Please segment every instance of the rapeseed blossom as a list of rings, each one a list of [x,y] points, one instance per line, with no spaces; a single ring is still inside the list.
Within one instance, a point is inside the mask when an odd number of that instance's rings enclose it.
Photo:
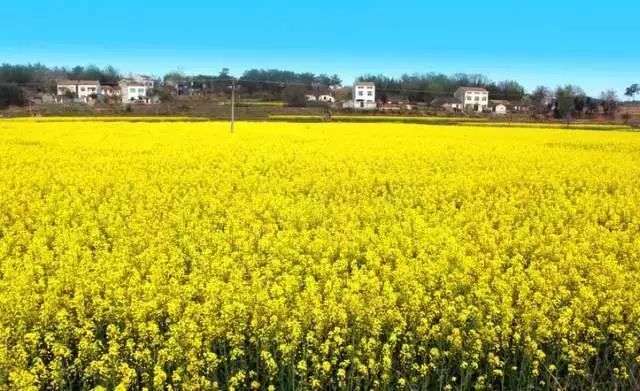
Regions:
[[[640,135],[629,132],[568,131],[559,129],[389,124],[322,124],[240,123],[232,136],[227,124],[211,122],[137,122],[0,121],[0,389],[321,389],[532,388],[631,388],[640,387]]]

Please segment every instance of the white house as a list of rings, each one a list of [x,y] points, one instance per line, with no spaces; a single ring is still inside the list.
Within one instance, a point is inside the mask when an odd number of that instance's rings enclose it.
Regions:
[[[507,106],[506,106],[503,104],[500,103],[495,106],[494,107],[494,112],[499,115],[503,115],[507,114]]]
[[[454,94],[454,97],[461,101],[464,106],[464,110],[469,111],[482,112],[489,107],[489,94],[487,90],[483,88],[473,87],[459,87]]]
[[[75,97],[87,103],[91,95],[97,95],[101,93],[101,87],[99,81],[95,80],[87,81],[89,80],[62,80],[57,82],[57,96],[60,98],[64,97],[67,93],[71,93],[75,95]]]
[[[509,105],[510,105],[510,102],[503,100],[492,100],[490,101],[490,105],[491,107],[493,112],[498,115],[503,115],[507,114]]]
[[[376,95],[375,84],[371,82],[355,82],[353,89],[353,106],[354,110],[374,110],[377,108],[376,101]]]
[[[120,86],[122,101],[124,103],[148,103],[149,101],[147,97],[147,88],[144,84],[133,81],[127,80],[123,80],[120,82]]]
[[[330,95],[320,95],[319,97],[318,95],[317,101],[329,103],[333,103],[336,101],[334,97]]]

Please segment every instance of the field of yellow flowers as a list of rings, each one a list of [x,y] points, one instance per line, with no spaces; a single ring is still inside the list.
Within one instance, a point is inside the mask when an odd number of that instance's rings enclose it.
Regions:
[[[478,389],[511,388],[628,389],[640,387],[640,134],[625,132],[391,124],[347,124],[239,123],[231,136],[227,124],[211,122],[25,121],[0,121],[0,389],[40,390],[353,389]]]

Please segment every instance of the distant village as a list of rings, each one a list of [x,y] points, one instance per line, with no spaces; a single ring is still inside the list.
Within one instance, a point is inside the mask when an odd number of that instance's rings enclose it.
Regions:
[[[74,103],[90,103],[98,101],[124,103],[145,104],[159,103],[159,98],[151,93],[155,86],[155,81],[152,77],[144,75],[135,75],[128,78],[124,78],[118,82],[101,82],[97,80],[57,80],[56,95],[46,94],[40,94],[40,100],[44,103],[49,102],[64,103],[70,101]]]
[[[63,103],[68,102],[86,104],[91,104],[98,101],[105,102],[128,104],[156,104],[161,102],[160,96],[154,93],[157,81],[147,75],[134,75],[117,82],[102,82],[95,80],[61,80],[57,81],[55,97],[51,94],[42,94],[35,98],[40,103]],[[377,99],[375,82],[355,82],[350,92],[351,98],[338,100],[332,89],[325,93],[315,94],[308,93],[303,96],[307,103],[320,104],[325,104],[332,107],[360,111],[380,111],[384,112],[403,111],[410,111],[425,104],[411,102],[404,98],[396,96],[384,100]],[[430,107],[449,112],[460,112],[493,113],[499,115],[504,115],[510,112],[529,112],[533,107],[504,100],[491,100],[488,89],[476,87],[459,87],[452,96],[448,97],[437,98],[430,102]],[[175,95],[189,95],[195,92],[178,83],[168,82],[169,87]]]
[[[319,108],[333,111],[391,113],[426,115],[442,114],[457,115],[529,116],[541,119],[560,119],[573,118],[629,121],[633,117],[640,117],[640,106],[631,100],[640,92],[638,84],[630,85],[625,94],[629,99],[625,102],[612,90],[603,91],[597,98],[589,96],[578,86],[568,85],[551,88],[540,86],[528,92],[517,81],[507,80],[496,83],[479,74],[458,74],[448,75],[432,73],[405,75],[395,78],[378,75],[361,75],[351,86],[344,86],[339,76],[271,69],[249,69],[239,77],[232,77],[226,68],[216,75],[187,75],[177,72],[168,73],[163,78],[140,74],[122,75],[112,67],[100,68],[96,66],[65,68],[50,68],[40,64],[19,65],[1,64],[0,69],[0,109],[10,107],[29,107],[30,113],[52,113],[79,112],[80,107],[106,113],[121,110],[161,114],[184,113],[218,116],[223,115],[223,107],[212,108],[227,105],[233,96],[236,102],[247,107],[269,107],[270,112],[283,112],[285,107],[293,114],[295,108]],[[269,114],[265,109],[261,114],[255,109],[251,112],[245,110],[245,117],[263,118]],[[153,109],[154,104],[163,108]]]

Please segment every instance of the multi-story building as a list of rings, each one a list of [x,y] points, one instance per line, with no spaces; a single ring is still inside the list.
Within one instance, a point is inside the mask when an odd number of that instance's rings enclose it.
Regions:
[[[123,103],[149,103],[149,99],[147,97],[147,88],[144,84],[130,80],[122,80],[119,84]]]
[[[353,89],[353,110],[374,110],[377,108],[376,101],[376,93],[375,84],[372,82],[355,82]]]
[[[101,92],[101,86],[98,80],[87,81],[89,80],[62,80],[57,82],[57,96],[61,99],[70,92],[75,98],[85,101],[88,101],[92,95],[98,96]]]
[[[454,94],[454,97],[458,99],[463,105],[465,111],[469,111],[482,112],[486,110],[489,106],[489,93],[486,89],[477,87],[459,87]]]

